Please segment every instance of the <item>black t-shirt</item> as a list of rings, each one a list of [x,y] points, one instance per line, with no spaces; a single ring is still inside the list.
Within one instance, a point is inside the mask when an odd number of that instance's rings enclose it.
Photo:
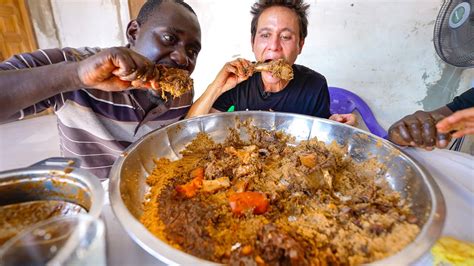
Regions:
[[[474,107],[474,88],[471,88],[459,96],[455,97],[452,102],[447,104],[447,106],[450,110],[454,112],[472,107]]]
[[[236,111],[255,110],[285,112],[303,114],[326,118],[330,116],[329,106],[330,104],[329,94],[326,80],[324,76],[306,67],[297,64],[293,65],[294,77],[282,91],[275,93],[269,93],[264,91],[261,73],[256,73],[247,80],[239,84],[234,88],[221,95],[216,101],[212,107],[220,111],[226,111],[233,105]]]

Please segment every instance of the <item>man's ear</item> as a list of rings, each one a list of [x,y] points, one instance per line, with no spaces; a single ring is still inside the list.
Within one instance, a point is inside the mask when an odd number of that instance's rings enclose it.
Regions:
[[[132,20],[128,23],[127,27],[126,34],[128,42],[131,46],[134,46],[137,38],[137,36],[140,30],[140,26],[138,22],[136,20]]]
[[[300,40],[299,45],[299,53],[297,54],[300,54],[303,48],[305,41],[305,39],[301,39],[303,40]]]

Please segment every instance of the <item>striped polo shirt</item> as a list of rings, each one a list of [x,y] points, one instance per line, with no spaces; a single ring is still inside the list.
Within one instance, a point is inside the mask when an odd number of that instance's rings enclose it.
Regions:
[[[178,98],[168,97],[168,101],[163,101],[147,112],[142,108],[144,104],[137,95],[147,93],[142,90],[133,89],[121,92],[107,92],[91,88],[79,88],[75,91],[61,93],[22,110],[14,118],[21,119],[27,115],[35,114],[52,106],[58,120],[58,129],[60,141],[60,149],[63,157],[76,157],[82,160],[81,168],[85,169],[96,175],[102,180],[106,178],[114,162],[126,147],[152,130],[160,128],[175,122],[184,117],[192,103],[193,91],[185,94]],[[5,61],[0,63],[0,71],[30,68],[67,61],[79,61],[99,52],[100,48],[64,48],[39,50],[31,53],[19,54],[12,57]]]

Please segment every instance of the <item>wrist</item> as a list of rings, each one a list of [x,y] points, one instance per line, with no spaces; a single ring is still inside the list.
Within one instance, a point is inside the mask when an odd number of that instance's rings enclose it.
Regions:
[[[66,62],[64,66],[66,69],[67,77],[66,84],[67,91],[75,90],[79,88],[86,87],[86,85],[84,84],[79,76],[79,63],[77,62]]]

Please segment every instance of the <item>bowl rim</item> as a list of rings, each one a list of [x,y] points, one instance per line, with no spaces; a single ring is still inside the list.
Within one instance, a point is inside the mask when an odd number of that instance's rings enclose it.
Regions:
[[[0,187],[2,182],[14,182],[20,180],[29,179],[33,178],[28,175],[40,175],[32,179],[45,180],[52,175],[56,178],[73,180],[79,182],[88,189],[90,193],[91,203],[90,207],[87,211],[87,214],[97,219],[100,215],[106,199],[105,191],[98,177],[87,171],[75,166],[71,166],[64,163],[70,160],[77,162],[79,160],[72,158],[52,157],[34,164],[31,166],[4,171],[0,172]],[[65,172],[65,167],[70,167],[72,171]]]
[[[127,155],[144,141],[149,136],[158,131],[165,131],[179,124],[184,124],[190,121],[203,119],[216,116],[230,116],[234,117],[243,114],[250,117],[254,114],[263,114],[274,117],[281,116],[289,116],[321,121],[328,124],[337,124],[352,128],[358,133],[369,135],[386,145],[398,150],[399,154],[405,160],[409,161],[421,174],[428,188],[429,194],[432,200],[432,206],[425,224],[420,232],[414,240],[400,251],[389,257],[369,263],[369,265],[407,265],[415,262],[421,258],[430,248],[440,236],[444,225],[446,213],[446,207],[444,198],[439,187],[428,171],[418,162],[406,153],[396,145],[387,140],[361,129],[334,121],[322,118],[298,114],[277,112],[257,111],[238,111],[234,112],[228,112],[212,113],[182,120],[158,129],[153,130],[140,138],[129,146],[115,162],[109,174],[110,185],[109,190],[109,198],[112,209],[120,224],[131,238],[140,246],[149,253],[156,258],[167,264],[197,264],[218,265],[220,264],[196,257],[175,248],[155,236],[142,224],[133,216],[126,206],[121,196],[120,187],[120,171]]]

